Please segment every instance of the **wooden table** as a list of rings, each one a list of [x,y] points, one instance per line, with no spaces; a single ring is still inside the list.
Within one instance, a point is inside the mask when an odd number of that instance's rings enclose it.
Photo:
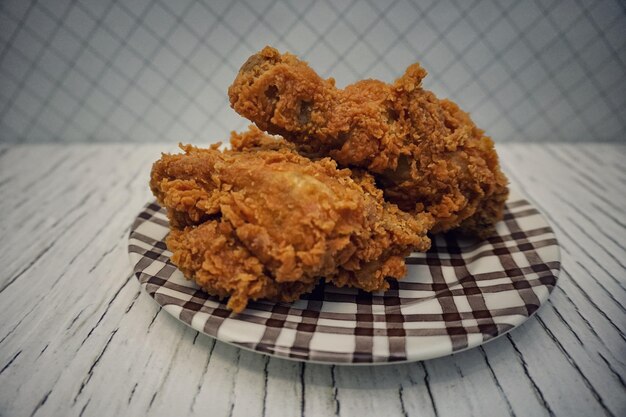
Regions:
[[[540,416],[545,415],[568,416],[626,415],[626,249],[626,146],[603,144],[564,145],[504,144],[497,146],[511,182],[549,218],[561,244],[563,266],[558,284],[546,306],[524,325],[505,336],[476,349],[440,359],[401,365],[356,367],[303,364],[240,350],[197,333],[161,310],[132,276],[126,248],[129,227],[140,208],[151,198],[147,183],[150,165],[168,145],[32,145],[0,147],[0,266],[0,416],[183,416],[308,416],[329,415],[352,416]]]

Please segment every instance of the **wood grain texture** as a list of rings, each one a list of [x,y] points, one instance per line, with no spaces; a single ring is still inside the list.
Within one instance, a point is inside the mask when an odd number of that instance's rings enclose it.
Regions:
[[[0,146],[0,266],[0,416],[196,415],[201,416],[396,416],[565,416],[626,415],[626,145],[505,144],[498,148],[510,182],[548,217],[562,248],[563,270],[549,303],[533,318],[509,334],[474,350],[425,362],[375,367],[353,367],[295,363],[241,350],[199,334],[161,310],[133,278],[126,249],[128,230],[137,212],[151,196],[147,186],[149,167],[166,145]]]

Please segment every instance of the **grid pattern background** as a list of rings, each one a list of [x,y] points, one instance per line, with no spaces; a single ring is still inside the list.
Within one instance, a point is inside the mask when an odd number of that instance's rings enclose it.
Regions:
[[[389,82],[398,77],[411,62],[419,61],[430,72],[424,85],[439,96],[454,99],[495,141],[567,141],[598,140],[623,141],[626,128],[626,6],[618,0],[517,1],[513,0],[460,0],[390,1],[364,0],[297,1],[255,0],[240,1],[156,0],[103,1],[99,0],[0,0],[0,142],[97,141],[157,141],[202,143],[226,139],[229,132],[249,124],[228,106],[227,89],[246,57],[268,44],[299,55],[324,77],[333,76],[340,87],[362,78],[376,78]]]

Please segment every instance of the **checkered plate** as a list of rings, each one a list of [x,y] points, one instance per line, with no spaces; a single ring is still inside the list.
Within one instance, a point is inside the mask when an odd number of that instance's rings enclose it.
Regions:
[[[519,326],[545,303],[556,282],[560,266],[560,253],[555,235],[542,215],[527,201],[513,194],[507,204],[504,220],[498,224],[495,235],[484,241],[473,241],[450,235],[435,236],[430,252],[412,254],[407,258],[408,274],[402,281],[391,281],[391,288],[385,294],[367,292],[321,284],[312,293],[293,303],[251,302],[241,314],[232,314],[220,300],[203,292],[171,263],[164,239],[168,232],[168,222],[164,210],[155,203],[149,203],[138,216],[131,229],[129,241],[129,252],[134,271],[142,286],[167,312],[200,332],[243,348],[290,359],[315,362],[349,364],[363,363],[368,364],[421,360],[443,356],[480,345]]]

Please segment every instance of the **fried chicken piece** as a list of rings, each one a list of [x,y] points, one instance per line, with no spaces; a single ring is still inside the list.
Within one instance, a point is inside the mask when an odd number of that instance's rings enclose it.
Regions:
[[[192,279],[208,293],[223,298],[229,297],[228,307],[236,312],[244,310],[249,299],[271,299],[277,301],[291,302],[297,300],[301,294],[312,291],[319,280],[316,276],[302,276],[299,280],[279,282],[271,277],[258,257],[254,256],[238,237],[235,228],[227,221],[220,219],[207,221],[195,227],[188,227],[182,230],[172,229],[166,240],[167,247],[173,254],[171,260],[188,278]]]
[[[208,292],[221,297],[230,296],[228,307],[237,312],[243,310],[249,300],[266,299],[290,301],[311,290],[321,277],[340,285],[354,286],[368,291],[388,289],[387,277],[400,278],[405,274],[404,257],[412,251],[426,251],[431,243],[426,234],[433,223],[431,215],[413,216],[384,201],[371,176],[365,173],[354,173],[354,180],[349,169],[338,170],[335,162],[328,158],[312,161],[294,152],[292,145],[273,139],[256,129],[240,135],[233,134],[232,143],[235,150],[219,151],[216,146],[207,150],[183,145],[184,154],[165,155],[153,165],[150,187],[161,205],[167,208],[172,231],[167,240],[173,263]]]
[[[376,80],[364,80],[337,90],[333,79],[323,80],[304,62],[287,53],[282,55],[275,49],[267,47],[248,59],[229,88],[230,103],[234,110],[268,132],[281,135],[296,144],[298,152],[311,157],[330,156],[342,166],[363,168],[374,174],[378,185],[384,190],[385,198],[407,211],[417,213],[425,210],[436,218],[433,233],[458,228],[479,235],[488,234],[496,222],[502,218],[504,203],[508,195],[507,180],[501,171],[492,140],[476,127],[467,114],[451,101],[439,99],[420,85],[427,72],[417,64],[410,65],[403,76],[390,85]]]

